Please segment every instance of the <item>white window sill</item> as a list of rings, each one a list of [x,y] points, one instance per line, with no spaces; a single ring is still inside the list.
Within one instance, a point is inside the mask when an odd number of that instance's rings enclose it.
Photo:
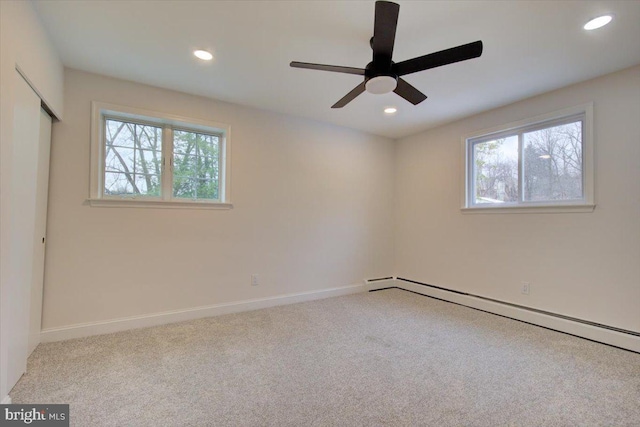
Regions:
[[[519,213],[589,213],[593,212],[595,208],[595,204],[577,204],[575,205],[532,205],[492,206],[480,207],[476,206],[472,207],[465,207],[461,208],[462,214],[486,214]]]
[[[228,203],[202,201],[182,200],[174,200],[170,201],[158,200],[130,199],[126,198],[116,199],[111,198],[109,199],[87,199],[87,203],[92,207],[140,208],[181,209],[220,209],[225,210],[233,208],[233,203]]]

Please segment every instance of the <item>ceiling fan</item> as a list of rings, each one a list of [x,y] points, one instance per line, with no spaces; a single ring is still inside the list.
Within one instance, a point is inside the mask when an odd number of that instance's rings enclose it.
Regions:
[[[396,63],[392,61],[392,57],[399,11],[399,5],[395,3],[386,1],[376,1],[375,8],[374,34],[370,41],[370,45],[373,51],[373,59],[364,69],[360,68],[318,64],[294,61],[290,63],[291,67],[360,75],[364,76],[364,81],[337,102],[330,108],[342,108],[359,95],[365,91],[375,94],[384,94],[392,91],[411,103],[417,105],[428,97],[404,80],[401,76],[482,56],[483,47],[482,40],[433,53]]]

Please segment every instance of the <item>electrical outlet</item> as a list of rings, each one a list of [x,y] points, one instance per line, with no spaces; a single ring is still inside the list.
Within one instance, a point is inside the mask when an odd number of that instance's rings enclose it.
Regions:
[[[259,278],[258,274],[252,274],[251,277],[251,285],[254,286],[258,286],[259,284]]]
[[[529,295],[530,293],[530,283],[528,282],[522,282],[521,285],[521,293],[525,295]]]

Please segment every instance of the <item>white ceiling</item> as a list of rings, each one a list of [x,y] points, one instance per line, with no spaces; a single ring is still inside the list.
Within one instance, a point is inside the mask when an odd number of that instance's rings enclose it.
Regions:
[[[66,66],[240,104],[319,120],[394,138],[406,136],[431,127],[524,98],[640,63],[640,1],[401,1],[394,57],[396,62],[478,40],[484,41],[484,54],[479,58],[406,76],[406,80],[428,95],[428,99],[415,107],[394,94],[378,95],[364,93],[343,109],[330,109],[331,105],[362,81],[361,76],[289,68],[289,62],[293,60],[364,68],[371,59],[369,40],[373,32],[374,1],[66,1],[48,0],[33,2]],[[615,13],[613,24],[588,33],[581,27],[587,20],[604,13]],[[214,52],[215,61],[203,64],[191,55],[196,47]],[[396,116],[385,116],[382,111],[385,106],[398,106]]]

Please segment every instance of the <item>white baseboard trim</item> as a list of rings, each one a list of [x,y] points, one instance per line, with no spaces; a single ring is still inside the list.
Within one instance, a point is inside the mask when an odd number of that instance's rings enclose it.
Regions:
[[[376,279],[365,279],[364,281],[365,291],[374,291],[397,286],[396,283],[395,277],[388,277],[390,278]]]
[[[208,317],[254,310],[271,307],[346,295],[365,291],[365,285],[357,284],[308,292],[289,294],[273,297],[204,306],[187,309],[170,311],[145,315],[122,318],[98,322],[94,322],[72,325],[64,327],[44,329],[41,333],[41,342],[52,342],[97,335],[112,333],[127,330],[161,325]]]
[[[8,395],[2,399],[1,404],[6,405],[11,404],[12,402],[11,397]]]
[[[600,327],[566,319],[504,304],[469,295],[461,294],[400,280],[394,280],[394,287],[441,299],[518,320],[585,338],[640,353],[640,337]]]

